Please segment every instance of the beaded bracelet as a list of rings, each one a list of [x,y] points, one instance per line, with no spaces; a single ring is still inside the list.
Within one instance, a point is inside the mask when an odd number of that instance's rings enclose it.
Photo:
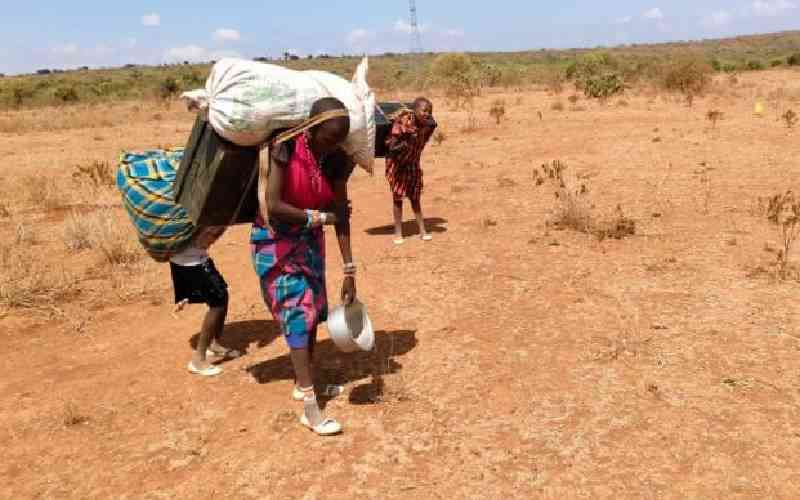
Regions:
[[[352,262],[344,264],[343,268],[343,272],[345,276],[355,276],[357,268],[355,263]]]
[[[306,228],[311,228],[313,224],[313,212],[314,211],[306,209],[308,210],[305,210],[306,218]]]

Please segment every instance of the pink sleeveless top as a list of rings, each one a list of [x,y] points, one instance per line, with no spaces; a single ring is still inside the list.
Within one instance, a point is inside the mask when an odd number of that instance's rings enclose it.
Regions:
[[[285,173],[283,192],[283,201],[297,208],[302,209],[320,210],[330,205],[334,200],[334,194],[330,183],[322,173],[321,169],[308,144],[307,134],[301,134],[295,141],[295,146]]]

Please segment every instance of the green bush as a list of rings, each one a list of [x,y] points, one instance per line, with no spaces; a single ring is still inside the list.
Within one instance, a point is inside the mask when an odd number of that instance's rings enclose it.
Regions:
[[[34,90],[22,85],[18,85],[13,88],[11,93],[12,95],[12,102],[13,106],[17,107],[21,107],[26,101],[32,99],[34,95]]]
[[[176,78],[170,76],[165,78],[160,82],[159,87],[159,96],[163,99],[169,99],[177,95],[180,90],[180,85]]]
[[[773,67],[779,67],[783,65],[784,63],[785,62],[781,59],[774,59],[770,61],[770,66]]]
[[[56,89],[53,95],[59,101],[63,103],[73,103],[79,101],[79,96],[77,91],[74,86],[61,86]]]
[[[710,61],[710,64],[712,68],[715,72],[721,72],[723,67],[722,63],[717,59],[715,58]]]
[[[588,97],[605,99],[624,91],[625,86],[621,76],[615,73],[608,73],[592,77],[584,81],[584,94]]]
[[[788,57],[787,64],[790,66],[800,66],[800,53],[795,53]]]
[[[618,63],[609,54],[602,52],[586,54],[569,65],[566,71],[567,78],[574,81],[576,89],[582,90],[587,97],[600,98],[607,98],[624,91],[625,85],[623,75],[623,70]]]
[[[747,62],[746,66],[748,70],[755,71],[764,70],[765,66],[763,62],[754,60],[751,60]]]
[[[481,78],[480,72],[469,56],[462,53],[451,53],[437,56],[434,60],[431,69],[431,76],[434,81],[444,87],[447,96],[455,101],[456,107],[462,107],[471,103],[473,98],[480,94]]]
[[[722,68],[723,72],[728,73],[735,73],[739,71],[739,67],[735,64],[731,63],[725,63]]]

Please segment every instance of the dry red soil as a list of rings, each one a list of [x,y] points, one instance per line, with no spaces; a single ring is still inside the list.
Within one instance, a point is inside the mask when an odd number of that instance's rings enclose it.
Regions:
[[[322,334],[319,379],[346,384],[346,395],[327,403],[326,411],[344,424],[346,432],[335,438],[318,438],[297,423],[301,408],[291,400],[292,374],[286,346],[262,302],[250,260],[246,226],[230,230],[211,252],[231,287],[232,304],[223,342],[247,351],[242,358],[224,363],[224,375],[210,380],[188,375],[185,366],[204,311],[194,307],[173,318],[168,268],[148,263],[135,272],[100,268],[93,254],[68,252],[60,234],[64,213],[24,206],[0,222],[3,245],[11,245],[20,220],[38,234],[28,251],[54,273],[64,267],[80,276],[75,293],[50,307],[6,310],[0,322],[4,352],[0,382],[0,498],[552,498],[593,497],[796,498],[800,495],[800,339],[797,280],[777,281],[769,273],[778,237],[758,207],[758,199],[797,186],[800,130],[788,130],[769,103],[764,117],[754,116],[753,105],[778,87],[787,89],[783,107],[800,110],[798,72],[768,72],[751,75],[734,87],[724,81],[690,108],[682,102],[644,91],[602,104],[581,99],[576,110],[565,99],[537,91],[486,95],[477,101],[478,131],[463,131],[468,116],[436,98],[436,114],[448,138],[425,153],[426,192],[423,200],[435,239],[428,244],[410,236],[402,247],[392,246],[390,197],[383,176],[358,173],[352,180],[354,254],[360,265],[358,287],[378,331],[376,353],[343,356]],[[177,107],[150,111],[141,105],[81,112],[115,116],[110,127],[0,134],[5,199],[15,178],[26,175],[67,176],[73,164],[114,159],[119,150],[183,144],[193,119]],[[547,226],[556,203],[551,189],[533,183],[533,169],[559,158],[586,184],[598,218],[619,206],[636,224],[636,234],[619,241]],[[329,238],[329,290],[337,297],[341,274],[334,238]],[[487,114],[492,100],[504,97],[507,115],[498,127]],[[714,108],[726,114],[713,129],[705,114]],[[564,101],[564,112],[550,110],[555,101]]]

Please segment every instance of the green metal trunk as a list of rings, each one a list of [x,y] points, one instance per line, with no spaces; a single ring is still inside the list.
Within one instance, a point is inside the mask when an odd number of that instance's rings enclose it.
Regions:
[[[197,227],[223,226],[254,221],[258,207],[257,195],[258,148],[237,146],[220,137],[202,116],[198,116],[190,136],[176,179],[176,201],[186,209],[191,219]]]

